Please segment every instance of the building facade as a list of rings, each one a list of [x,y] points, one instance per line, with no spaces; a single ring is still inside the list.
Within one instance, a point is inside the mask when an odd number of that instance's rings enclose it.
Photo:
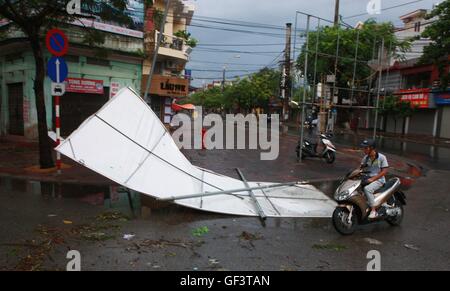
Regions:
[[[422,38],[421,35],[427,27],[433,23],[437,19],[424,19],[428,11],[424,9],[420,9],[407,14],[400,17],[405,26],[396,30],[396,37],[402,40],[414,37],[419,39],[413,41],[411,47],[410,51],[404,54],[404,60],[391,62],[386,70],[383,71],[381,82],[381,87],[385,97],[391,95],[397,96],[398,100],[411,103],[416,109],[412,116],[404,118],[398,118],[391,116],[381,119],[378,126],[388,132],[402,134],[411,134],[445,138],[450,138],[450,127],[446,125],[450,122],[449,94],[447,90],[441,90],[439,84],[439,72],[437,66],[430,64],[424,64],[420,63],[420,59],[423,54],[424,48],[430,44],[431,40]],[[448,73],[450,66],[447,65],[446,71]],[[446,62],[450,64],[450,57]]]
[[[61,132],[63,136],[67,136],[77,128],[83,121],[102,107],[120,88],[130,86],[140,92],[142,78],[143,56],[143,32],[114,25],[102,23],[95,20],[84,20],[83,26],[73,24],[65,31],[70,43],[68,54],[64,57],[68,64],[69,74],[66,83],[66,93],[61,98]],[[38,138],[38,125],[34,91],[35,65],[34,57],[29,43],[22,32],[16,30],[7,22],[3,22],[0,28],[6,34],[6,38],[0,41],[0,134],[21,136],[33,140]],[[100,30],[105,34],[105,41],[100,51],[84,44],[84,26]],[[45,99],[47,118],[47,125],[50,130],[55,127],[55,112],[54,100],[51,94],[51,80],[46,76],[45,83]],[[45,63],[51,58],[50,53],[45,53]]]
[[[186,32],[188,26],[191,22],[194,12],[194,6],[183,3],[181,0],[171,1],[160,48],[159,49],[154,73],[147,98],[154,112],[159,115],[164,124],[169,125],[174,114],[174,112],[171,105],[179,99],[186,98],[189,94],[190,78],[186,76],[185,67],[189,60],[189,56],[192,51],[186,38],[176,37],[182,32]],[[162,15],[165,9],[165,1],[160,0],[156,0],[153,7],[151,7],[146,11],[145,32],[144,38],[146,59],[144,60],[142,81],[141,88],[143,95],[147,87],[148,77],[150,73],[154,54],[156,49]]]

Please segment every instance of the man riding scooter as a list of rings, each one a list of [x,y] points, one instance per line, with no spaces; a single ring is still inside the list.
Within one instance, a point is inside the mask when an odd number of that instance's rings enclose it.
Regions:
[[[364,140],[361,145],[364,150],[365,156],[362,161],[361,168],[365,170],[368,174],[369,178],[365,183],[367,186],[364,187],[364,192],[367,198],[369,206],[371,207],[371,212],[368,219],[376,219],[378,216],[377,209],[375,206],[375,198],[374,194],[386,184],[386,178],[385,178],[388,173],[389,165],[386,156],[378,152],[376,148],[376,142],[373,140]]]

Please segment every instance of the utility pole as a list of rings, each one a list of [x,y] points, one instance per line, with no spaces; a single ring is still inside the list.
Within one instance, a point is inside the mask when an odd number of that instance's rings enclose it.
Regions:
[[[334,25],[337,26],[339,25],[340,18],[339,14],[340,10],[340,0],[334,0],[336,1],[335,6],[335,12]]]
[[[151,87],[151,81],[152,81],[156,66],[156,64],[160,47],[162,41],[165,28],[165,26],[169,12],[171,0],[166,0],[166,2],[164,14],[159,33],[157,37],[156,38],[156,47],[153,53],[153,57],[151,67],[147,81],[146,87],[144,95],[144,99],[150,106],[151,104],[151,99],[148,95],[150,91]]]
[[[291,78],[291,48],[292,28],[292,24],[287,22],[286,27],[286,39],[285,58],[285,62],[284,66],[285,70],[284,74],[286,79],[284,86],[285,87],[281,89],[285,92],[284,96],[283,115],[283,120],[284,122],[288,121],[289,117],[289,105],[291,98],[291,90],[290,86]]]
[[[379,51],[379,71],[377,96],[376,107],[375,119],[374,128],[373,139],[376,140],[378,129],[379,110],[380,105],[381,85],[382,79],[383,63],[384,51],[385,41],[383,37],[382,42]]]
[[[226,92],[225,91],[226,74],[226,66],[224,66],[223,70],[223,74],[222,89],[222,93]]]

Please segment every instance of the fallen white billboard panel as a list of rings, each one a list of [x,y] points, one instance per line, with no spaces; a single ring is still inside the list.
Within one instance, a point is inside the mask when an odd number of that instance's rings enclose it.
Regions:
[[[262,183],[252,182],[247,183],[243,181],[228,177],[194,166],[180,151],[169,133],[156,115],[140,96],[129,88],[124,88],[99,111],[88,119],[69,137],[57,147],[57,151],[92,170],[127,188],[158,199],[172,200],[180,205],[200,210],[224,214],[244,216],[261,216],[261,211],[268,217],[331,217],[336,204],[324,194],[311,185]],[[255,189],[249,192],[249,188]]]

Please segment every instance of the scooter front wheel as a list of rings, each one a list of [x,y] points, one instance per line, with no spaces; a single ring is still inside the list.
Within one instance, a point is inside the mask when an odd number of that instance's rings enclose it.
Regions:
[[[343,235],[351,235],[356,231],[357,223],[357,219],[356,215],[353,215],[350,220],[349,218],[350,212],[346,207],[340,207],[336,208],[333,214],[332,221],[333,219],[333,225],[337,232]]]

